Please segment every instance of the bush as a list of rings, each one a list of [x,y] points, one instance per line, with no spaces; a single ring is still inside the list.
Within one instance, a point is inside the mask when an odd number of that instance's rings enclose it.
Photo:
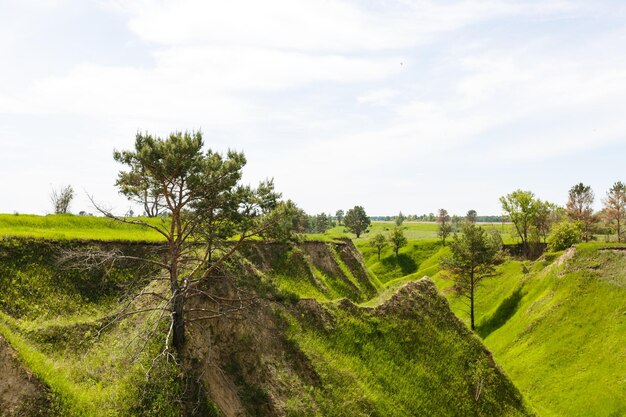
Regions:
[[[551,251],[558,251],[566,249],[577,243],[582,242],[582,229],[580,224],[576,222],[563,221],[554,225],[551,230],[547,238],[548,248]]]

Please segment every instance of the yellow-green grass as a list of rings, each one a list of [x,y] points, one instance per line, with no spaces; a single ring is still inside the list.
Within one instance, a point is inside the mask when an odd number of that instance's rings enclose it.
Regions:
[[[59,240],[76,239],[84,240],[123,241],[157,241],[164,240],[162,236],[150,228],[124,223],[103,217],[66,215],[49,215],[45,216],[21,214],[0,214],[0,237],[30,237]],[[142,218],[138,220],[146,221],[157,226],[167,220],[156,218],[150,219]]]
[[[347,237],[353,239],[356,244],[367,242],[376,234],[381,233],[386,236],[396,227],[395,223],[391,221],[373,221],[367,231],[363,233],[357,238],[355,234],[351,233],[342,225],[335,226],[327,231],[323,234],[316,234],[308,235],[311,239],[318,240],[342,238]],[[434,222],[403,222],[401,227],[407,240],[439,240],[439,225]],[[514,230],[511,223],[478,223],[478,225],[488,229],[494,228],[500,232],[505,243],[518,243],[518,239],[514,234]],[[452,239],[453,233],[447,238]]]
[[[57,249],[79,244],[68,240],[53,242],[36,239],[5,239],[0,244],[0,331],[16,349],[23,363],[51,389],[54,407],[53,416],[168,416],[181,415],[176,400],[182,386],[177,376],[180,371],[174,365],[157,368],[148,381],[143,375],[162,345],[163,340],[155,340],[138,362],[131,363],[133,348],[141,339],[134,339],[151,321],[144,318],[129,318],[96,338],[99,319],[117,309],[129,284],[142,288],[151,275],[148,270],[145,277],[135,277],[136,265],[120,265],[106,275],[59,269],[55,255]],[[371,309],[348,309],[332,303],[325,304],[333,318],[331,328],[321,331],[308,315],[289,315],[291,310],[284,311],[292,325],[289,331],[290,338],[309,359],[320,382],[307,387],[314,402],[305,404],[294,401],[285,404],[291,415],[401,416],[406,415],[449,415],[504,416],[527,415],[521,397],[509,380],[492,366],[479,341],[458,324],[442,299],[434,294],[416,293],[410,299],[425,304],[411,311],[417,317],[408,317],[400,310],[383,317]],[[366,292],[335,248],[321,244],[328,249],[327,259],[334,260],[359,292]],[[486,387],[480,398],[474,398],[478,381]],[[289,276],[293,270],[286,264],[283,272]],[[127,245],[132,250],[141,250],[142,245]]]
[[[339,416],[409,416],[413,415],[436,416],[470,415],[475,416],[505,416],[528,415],[516,390],[506,377],[489,366],[487,356],[478,339],[463,330],[449,310],[446,303],[437,296],[421,292],[411,313],[390,309],[384,317],[372,309],[346,308],[326,304],[325,307],[333,318],[331,327],[319,329],[319,324],[311,320],[291,320],[291,337],[311,360],[325,390],[310,388],[319,408],[316,412],[302,415]],[[487,387],[477,400],[475,394],[478,380]]]
[[[177,391],[175,374],[178,370],[165,364],[156,367],[161,376],[149,381],[145,379],[145,372],[161,343],[156,339],[148,344],[144,354],[137,361],[132,362],[134,348],[141,342],[141,338],[132,338],[150,325],[151,319],[144,317],[129,317],[97,337],[97,331],[105,318],[120,308],[120,300],[126,293],[136,291],[151,278],[153,270],[139,269],[137,264],[127,262],[108,268],[103,267],[88,271],[64,268],[58,262],[59,251],[68,248],[76,248],[77,242],[64,240],[54,242],[38,239],[6,238],[0,242],[0,332],[16,350],[22,362],[50,388],[53,406],[52,415],[75,416],[167,415],[168,406],[163,403],[168,397],[167,390]],[[142,251],[151,249],[138,245],[131,245],[127,254],[138,255]],[[169,381],[167,387],[155,388],[160,377]],[[144,397],[157,396],[152,405],[144,404]]]
[[[496,359],[541,416],[626,416],[626,285],[626,251],[602,251],[606,244],[580,244],[571,259],[558,259],[562,253],[549,254],[535,263],[511,261],[501,266],[497,275],[485,281],[476,294],[477,332],[482,335],[487,346],[493,352]],[[452,308],[467,321],[468,310],[456,296],[448,292]],[[436,280],[443,289],[450,284],[439,275]]]

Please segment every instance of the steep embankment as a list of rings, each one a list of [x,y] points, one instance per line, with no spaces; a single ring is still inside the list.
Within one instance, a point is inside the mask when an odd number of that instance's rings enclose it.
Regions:
[[[321,301],[327,301],[343,298],[358,302],[373,298],[381,286],[380,282],[364,268],[362,258],[360,253],[349,239],[345,239],[334,242],[305,241],[297,245],[282,243],[250,243],[241,250],[244,256],[257,267],[259,272],[269,278],[281,291],[305,298],[315,298]]]
[[[59,252],[68,248],[112,249],[141,256],[155,256],[155,246],[117,243],[56,242],[12,239],[0,243],[0,331],[17,352],[17,358],[46,385],[53,415],[85,416],[180,415],[184,411],[201,415],[311,416],[498,415],[527,415],[518,391],[498,369],[478,339],[457,320],[429,280],[409,284],[375,309],[353,305],[376,295],[383,286],[367,272],[358,252],[349,241],[333,243],[306,242],[298,246],[250,244],[229,278],[216,278],[204,289],[211,297],[195,297],[187,306],[197,312],[237,310],[217,319],[190,322],[188,329],[187,360],[182,366],[206,388],[206,393],[188,389],[194,386],[171,361],[152,361],[162,350],[163,336],[144,342],[152,330],[164,336],[168,328],[158,328],[158,313],[126,317],[102,330],[102,325],[111,321],[110,314],[143,289],[151,290],[162,281],[152,281],[156,272],[131,262],[97,266],[88,272],[59,265]],[[149,308],[159,301],[145,301],[136,308]]]
[[[42,384],[33,384],[31,391],[42,387],[40,394],[47,398],[43,405],[51,415],[161,415],[157,412],[164,409],[160,401],[172,400],[166,390],[176,390],[175,382],[166,366],[159,366],[157,376],[170,378],[166,388],[145,380],[144,374],[150,362],[146,355],[134,359],[134,354],[144,341],[137,338],[154,321],[149,317],[139,320],[129,317],[99,333],[103,323],[111,320],[110,314],[121,306],[120,302],[135,294],[155,277],[152,270],[133,262],[119,262],[114,265],[102,264],[87,271],[64,265],[61,259],[66,250],[118,250],[132,256],[149,256],[154,247],[146,244],[34,240],[30,239],[5,239],[0,242],[0,333],[10,344],[15,352],[0,347],[2,355],[16,357]],[[29,396],[15,397],[9,402],[0,397],[0,415],[16,415],[9,410],[30,406]],[[11,374],[0,372],[0,386],[11,386],[16,395],[19,391]],[[146,353],[154,352],[155,341],[145,346]],[[153,403],[146,404],[142,396]]]
[[[503,416],[528,415],[519,392],[496,366],[482,344],[451,312],[445,299],[438,293],[432,281],[424,279],[406,285],[387,301],[376,308],[360,308],[346,298],[334,303],[320,303],[313,299],[294,300],[290,303],[282,303],[270,297],[260,299],[235,317],[221,318],[193,328],[190,332],[192,340],[188,346],[194,370],[198,368],[214,402],[228,416],[256,415],[261,416],[399,416],[422,415],[461,416]],[[233,296],[233,289],[223,283],[210,289],[213,294],[219,293],[224,300]],[[203,303],[204,308],[215,309],[218,305]]]
[[[559,254],[549,254],[534,263],[511,261],[501,267],[499,275],[487,281],[477,294],[478,330],[496,358],[532,405],[536,407],[541,416],[626,416],[626,278],[626,251],[621,248],[602,249],[602,245],[586,244]],[[461,317],[467,314],[459,302],[452,297],[453,308]]]

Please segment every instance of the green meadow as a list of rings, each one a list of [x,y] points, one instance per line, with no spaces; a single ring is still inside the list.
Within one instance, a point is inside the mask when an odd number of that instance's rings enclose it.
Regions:
[[[122,223],[105,217],[89,216],[78,216],[69,214],[61,215],[57,214],[44,216],[23,214],[0,214],[0,236],[11,237],[30,237],[46,239],[63,240],[73,239],[84,240],[123,241],[157,241],[162,240],[162,236],[153,230],[140,226]],[[156,225],[166,220],[160,219],[154,219],[139,218],[138,220],[149,222]]]

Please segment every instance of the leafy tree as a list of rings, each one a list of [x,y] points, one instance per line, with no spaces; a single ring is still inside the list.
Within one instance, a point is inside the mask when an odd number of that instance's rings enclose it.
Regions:
[[[537,216],[537,212],[540,205],[539,200],[534,198],[534,192],[518,190],[500,198],[502,208],[506,213],[516,229],[517,234],[521,239],[524,252],[528,256],[529,231]]]
[[[397,227],[401,227],[406,218],[401,211],[400,211],[398,215],[395,219],[395,223]]]
[[[379,232],[369,240],[369,245],[377,249],[378,260],[380,261],[380,256],[382,251],[387,245],[387,240],[382,233]]]
[[[619,181],[618,180],[609,190],[605,199],[604,200],[604,214],[608,222],[616,224],[616,229],[618,242],[621,242],[621,227],[626,211],[626,185]]]
[[[476,223],[477,221],[477,211],[472,209],[468,211],[465,218],[466,222],[472,223]]]
[[[480,227],[473,223],[463,223],[461,234],[456,234],[450,246],[451,256],[443,259],[442,264],[443,268],[451,272],[454,280],[454,287],[457,294],[466,297],[469,301],[471,324],[471,329],[475,330],[475,294],[476,290],[483,280],[492,275],[499,260],[499,252],[501,241],[497,232],[488,234]]]
[[[74,197],[74,191],[71,185],[63,187],[59,190],[53,189],[50,196],[51,201],[53,205],[53,209],[55,214],[65,214],[69,213],[69,207]]]
[[[168,217],[167,221],[159,223],[149,223],[136,219],[127,219],[114,216],[105,210],[100,210],[105,214],[120,221],[139,225],[156,231],[165,238],[166,250],[161,260],[141,259],[160,267],[166,272],[169,285],[168,292],[158,296],[165,302],[161,306],[163,317],[171,318],[170,332],[173,347],[180,353],[185,341],[185,327],[187,315],[194,314],[193,321],[216,317],[185,309],[186,300],[190,297],[209,296],[202,289],[202,284],[223,269],[224,263],[232,257],[245,240],[261,234],[269,228],[264,215],[274,208],[278,197],[274,191],[272,181],[261,182],[256,189],[240,184],[242,169],[246,162],[243,153],[230,151],[224,156],[211,150],[203,151],[204,143],[200,132],[175,132],[164,138],[137,133],[134,150],[115,151],[114,158],[128,168],[120,172],[116,183],[121,193],[133,200],[138,194],[132,190],[140,184],[151,195],[159,194]]]
[[[569,190],[566,208],[566,213],[571,220],[582,224],[582,233],[583,239],[586,243],[593,238],[593,233],[594,227],[597,222],[597,218],[594,214],[592,206],[595,198],[594,193],[590,186],[578,183]]]
[[[394,252],[397,258],[400,247],[405,247],[408,242],[401,228],[394,228],[389,237],[389,241],[391,242]]]
[[[532,222],[532,226],[537,237],[536,239],[537,243],[542,238],[545,244],[548,235],[553,225],[561,219],[563,210],[556,205],[555,204],[537,199],[536,202],[536,213]]]
[[[445,246],[446,239],[452,231],[452,226],[450,222],[450,217],[446,209],[440,209],[436,221],[439,226],[438,230],[438,234],[441,239],[443,245]]]
[[[335,216],[338,224],[341,225],[345,214],[344,210],[340,210],[342,209],[336,211]]]
[[[330,217],[324,213],[321,213],[316,216],[316,232],[319,233],[325,233],[330,227]]]
[[[371,222],[365,211],[363,207],[359,206],[355,206],[354,208],[348,210],[344,218],[344,224],[349,231],[355,234],[358,239],[362,233],[367,230]]]
[[[307,222],[307,214],[291,200],[278,202],[274,208],[266,215],[266,222],[268,226],[262,233],[262,237],[267,240],[283,242],[298,241],[298,235],[306,232]]]
[[[581,241],[583,236],[582,231],[582,222],[562,221],[554,225],[547,239],[549,251],[558,251],[566,249]]]

